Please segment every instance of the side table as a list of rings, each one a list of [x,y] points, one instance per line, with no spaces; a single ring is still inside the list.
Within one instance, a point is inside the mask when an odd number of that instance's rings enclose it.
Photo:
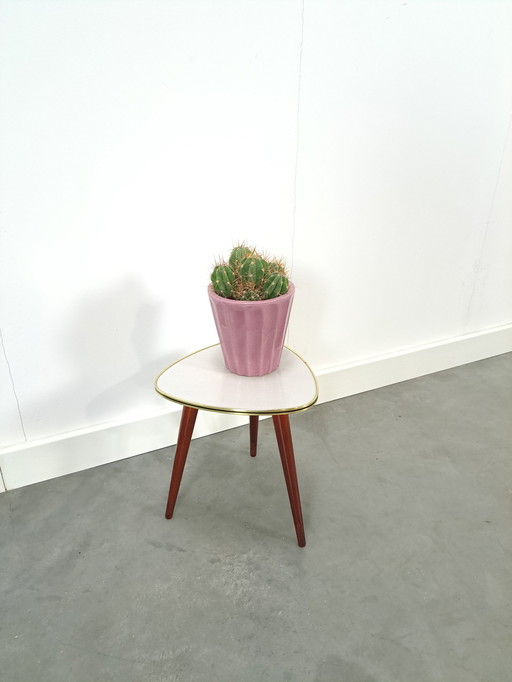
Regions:
[[[249,415],[250,455],[256,457],[258,426],[259,416],[268,415],[272,416],[299,547],[305,547],[305,535],[289,418],[289,414],[305,410],[314,405],[318,398],[318,388],[315,376],[305,361],[288,347],[284,348],[279,368],[270,374],[259,377],[239,376],[226,369],[219,343],[192,353],[174,363],[160,373],[155,381],[155,390],[165,398],[182,405],[182,413],[165,515],[168,520],[172,517],[197,415],[199,409],[225,413]]]

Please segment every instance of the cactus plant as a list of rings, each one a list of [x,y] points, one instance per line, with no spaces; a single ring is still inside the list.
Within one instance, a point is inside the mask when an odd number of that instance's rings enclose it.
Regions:
[[[212,285],[215,293],[225,298],[247,301],[257,301],[275,298],[287,292],[289,285],[287,272],[283,261],[275,259],[269,259],[257,252],[255,248],[249,247],[244,244],[238,244],[233,248],[227,261],[221,261],[216,263],[211,276]]]

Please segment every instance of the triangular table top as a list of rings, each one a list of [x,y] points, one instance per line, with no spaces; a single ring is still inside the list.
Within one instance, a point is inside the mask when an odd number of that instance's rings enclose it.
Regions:
[[[219,343],[193,353],[175,362],[161,373],[155,381],[155,388],[164,397],[174,402],[190,407],[218,412],[253,415],[276,414],[284,414],[304,410],[314,405],[318,398],[318,388],[314,374],[305,361],[288,347],[284,347],[279,368],[272,373],[259,377],[247,377],[234,374],[225,367]]]

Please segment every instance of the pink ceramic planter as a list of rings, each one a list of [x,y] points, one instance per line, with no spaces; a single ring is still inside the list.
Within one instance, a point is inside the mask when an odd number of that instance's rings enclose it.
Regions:
[[[279,365],[295,290],[294,286],[290,281],[288,292],[276,298],[260,301],[237,301],[219,296],[213,291],[213,287],[209,284],[208,291],[217,330],[226,367],[235,374],[246,376],[260,376],[273,372]]]

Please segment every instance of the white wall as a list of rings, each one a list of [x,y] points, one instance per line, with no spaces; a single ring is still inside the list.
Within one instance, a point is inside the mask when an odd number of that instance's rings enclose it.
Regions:
[[[317,366],[331,366],[509,323],[512,316],[512,138],[510,130],[512,107],[512,2],[306,2],[305,11],[300,123],[297,230],[294,242],[294,277],[304,294],[298,298],[291,335]],[[304,325],[308,313],[318,325]]]
[[[512,134],[512,2],[448,2],[388,0],[274,1],[123,0],[93,1],[0,0],[2,12],[0,140],[1,231],[0,236],[0,449],[0,465],[5,475],[34,445],[94,430],[96,448],[110,450],[100,427],[154,419],[170,409],[153,391],[152,380],[159,370],[188,351],[217,341],[205,291],[212,260],[242,238],[287,257],[297,289],[288,342],[322,373],[349,365],[510,325],[512,305]],[[145,451],[148,440],[130,448],[122,438],[113,457]],[[330,383],[329,398],[345,394],[338,380]]]

